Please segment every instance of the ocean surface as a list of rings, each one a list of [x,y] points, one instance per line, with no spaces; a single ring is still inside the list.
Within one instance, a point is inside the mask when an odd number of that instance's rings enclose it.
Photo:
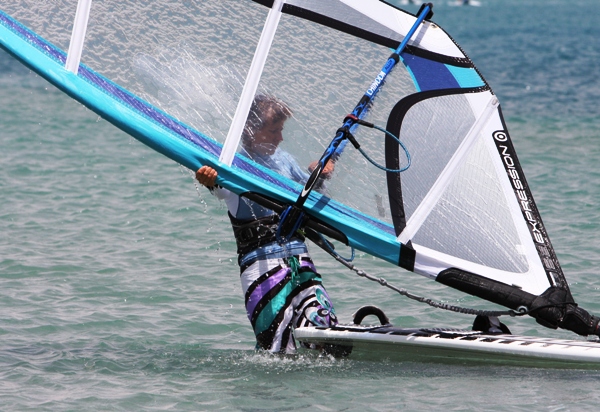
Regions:
[[[323,358],[311,352],[284,358],[254,352],[254,337],[244,311],[234,245],[224,205],[196,186],[189,171],[149,149],[54,88],[4,52],[0,55],[0,411],[294,411],[298,410],[341,411],[445,410],[458,411],[580,411],[596,409],[600,400],[600,370],[556,370],[458,362],[435,363]],[[600,62],[599,30],[596,0],[481,0],[481,7],[451,7],[447,2],[434,1],[435,19],[468,53],[499,97],[517,152],[576,301],[583,307],[600,315],[600,86],[597,73]],[[437,310],[409,300],[353,274],[313,247],[313,255],[342,321],[348,322],[356,309],[369,303],[382,307],[395,325],[468,328],[473,318]],[[457,305],[490,308],[486,303],[360,254],[355,265],[415,293]],[[573,333],[545,329],[530,319],[506,319],[512,333],[577,339]]]

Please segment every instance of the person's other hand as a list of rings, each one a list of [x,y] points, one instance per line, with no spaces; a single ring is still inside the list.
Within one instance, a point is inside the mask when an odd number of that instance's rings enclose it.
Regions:
[[[327,179],[331,178],[335,168],[335,163],[331,160],[329,160],[327,164],[325,166],[321,173],[321,177]],[[309,165],[308,169],[311,174],[316,167],[317,167],[318,163],[318,161],[314,161]]]

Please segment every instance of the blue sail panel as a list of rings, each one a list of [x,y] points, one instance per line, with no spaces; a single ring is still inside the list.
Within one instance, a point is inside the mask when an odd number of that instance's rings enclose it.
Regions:
[[[460,67],[420,57],[412,54],[404,53],[401,58],[412,76],[418,91],[426,91],[459,88],[470,88],[483,87],[486,85],[484,81],[473,67]]]

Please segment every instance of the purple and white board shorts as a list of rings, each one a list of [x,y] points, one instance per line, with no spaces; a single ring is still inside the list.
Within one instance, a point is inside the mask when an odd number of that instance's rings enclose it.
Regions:
[[[308,253],[302,253],[285,258],[265,258],[255,260],[241,267],[241,282],[245,297],[246,311],[255,333],[257,341],[257,347],[271,352],[294,353],[296,349],[296,343],[293,336],[293,328],[301,326],[331,326],[338,323],[333,306],[312,261]]]

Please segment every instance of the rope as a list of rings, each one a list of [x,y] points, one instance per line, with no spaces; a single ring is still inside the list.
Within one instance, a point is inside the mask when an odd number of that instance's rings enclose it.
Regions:
[[[358,147],[359,152],[373,165],[378,168],[384,171],[394,173],[400,173],[406,171],[411,165],[411,157],[407,147],[399,140],[400,139],[385,129],[375,125],[372,127],[383,132],[387,135],[391,137],[401,146],[405,153],[407,160],[407,165],[399,169],[393,169],[387,168],[379,164],[369,157],[366,153],[362,148]]]
[[[333,256],[337,259],[341,259],[341,261],[349,263],[353,261],[355,257],[355,249],[352,247],[350,247],[351,251],[351,258],[347,259],[338,254],[334,249],[333,245],[320,233],[314,232],[319,236],[321,243],[314,242],[328,253]],[[307,237],[311,238],[311,234],[304,233]]]
[[[354,122],[354,124],[376,129],[391,137],[401,146],[405,153],[407,160],[407,164],[405,167],[398,169],[390,169],[383,166],[374,161],[360,146],[353,134],[351,133],[349,128],[345,127],[340,128],[337,132],[341,132],[370,163],[376,167],[384,171],[394,173],[399,173],[403,172],[409,168],[411,164],[411,157],[407,148],[400,140],[400,139],[386,129],[369,122],[363,120],[352,114],[348,114],[345,119],[344,122],[349,120]]]
[[[401,295],[416,301],[427,304],[432,307],[463,314],[487,316],[490,317],[499,317],[505,315],[513,317],[518,316],[522,316],[526,314],[526,312],[518,312],[513,310],[501,311],[489,311],[470,308],[466,308],[452,305],[435,301],[431,299],[419,296],[411,293],[405,289],[397,287],[389,283],[383,278],[378,278],[367,273],[357,268],[353,265],[345,262],[339,258],[335,258],[340,262],[350,269],[354,271],[357,275],[378,283],[383,286],[395,291]]]
[[[339,262],[354,272],[359,276],[378,283],[382,286],[386,287],[410,299],[427,304],[432,307],[459,313],[463,314],[487,316],[490,317],[498,317],[506,315],[513,317],[526,315],[528,312],[526,308],[519,308],[518,311],[513,310],[501,311],[489,311],[470,308],[465,308],[435,301],[431,299],[419,296],[411,293],[405,289],[397,287],[387,282],[384,278],[380,278],[373,276],[358,268],[335,252],[332,245],[321,234],[308,229],[305,234],[316,244],[332,256]],[[352,247],[352,257],[354,257],[354,250]]]

